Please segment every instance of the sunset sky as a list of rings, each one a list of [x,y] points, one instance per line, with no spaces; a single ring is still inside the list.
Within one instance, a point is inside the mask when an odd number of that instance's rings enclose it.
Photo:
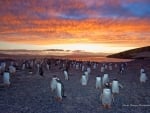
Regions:
[[[146,46],[150,45],[150,0],[0,0],[0,49],[27,49],[34,50],[53,49],[76,50],[84,50],[90,52],[99,52],[114,53],[134,48]]]

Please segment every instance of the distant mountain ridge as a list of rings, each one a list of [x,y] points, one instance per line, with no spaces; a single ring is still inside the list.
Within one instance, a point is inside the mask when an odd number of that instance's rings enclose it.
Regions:
[[[130,59],[139,59],[150,58],[150,46],[145,46],[147,47],[143,47],[129,50],[121,52],[116,54],[109,55],[106,57],[111,58],[115,58]]]

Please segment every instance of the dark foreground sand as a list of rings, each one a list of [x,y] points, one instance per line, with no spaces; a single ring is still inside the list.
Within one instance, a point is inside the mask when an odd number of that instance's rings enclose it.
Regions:
[[[10,88],[0,88],[0,113],[150,113],[150,80],[148,80],[145,84],[141,85],[139,81],[140,71],[140,65],[144,65],[148,78],[150,79],[150,60],[140,60],[138,61],[133,61],[128,64],[127,69],[124,75],[118,75],[118,68],[111,71],[106,71],[109,75],[111,80],[114,78],[118,78],[120,82],[124,87],[123,89],[120,89],[120,94],[115,97],[115,101],[112,106],[112,108],[108,110],[103,108],[99,98],[100,94],[99,90],[95,89],[95,78],[98,74],[102,76],[104,74],[100,72],[100,69],[93,70],[89,79],[88,85],[84,87],[80,85],[80,78],[82,74],[82,71],[70,70],[69,81],[65,81],[62,71],[57,68],[58,67],[54,67],[49,71],[45,71],[45,77],[42,77],[36,74],[30,75],[25,71],[17,71],[16,76],[11,78],[12,84]],[[68,96],[61,102],[57,102],[54,97],[54,96],[50,91],[50,84],[51,78],[55,73],[61,79],[64,84],[65,88],[65,94]]]

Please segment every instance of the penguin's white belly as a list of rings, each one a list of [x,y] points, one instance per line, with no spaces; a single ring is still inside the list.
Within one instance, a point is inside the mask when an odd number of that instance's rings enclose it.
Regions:
[[[140,78],[140,82],[146,82],[147,78],[145,73],[141,73]]]
[[[62,87],[60,83],[57,83],[57,93],[56,91],[57,97],[58,97],[62,99]]]
[[[57,82],[54,78],[51,83],[51,90],[54,91],[55,90],[57,85]]]
[[[109,89],[104,89],[102,97],[102,104],[106,104],[110,105],[112,101],[111,93]]]
[[[96,77],[96,89],[99,88],[101,88],[101,77]]]
[[[12,66],[9,67],[9,72],[11,73],[15,73],[16,72],[16,68]]]
[[[10,74],[8,72],[4,72],[3,79],[4,84],[10,85]]]
[[[68,80],[68,75],[67,71],[64,71],[65,80]]]
[[[84,86],[87,85],[87,80],[86,76],[82,76],[81,80],[81,84]]]
[[[47,66],[47,70],[49,70],[49,65],[47,63],[46,68]]]
[[[117,81],[116,81],[112,83],[112,92],[115,93],[119,93],[119,86]]]
[[[25,70],[25,64],[22,65],[22,70]]]
[[[89,78],[89,74],[87,71],[85,72],[84,73],[87,81]]]
[[[87,68],[88,75],[89,74],[91,73],[91,69],[89,68]]]
[[[103,85],[108,82],[109,82],[108,74],[104,74],[103,79]]]

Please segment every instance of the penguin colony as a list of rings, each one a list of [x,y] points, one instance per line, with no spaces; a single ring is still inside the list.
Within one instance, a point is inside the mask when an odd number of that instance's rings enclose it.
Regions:
[[[11,83],[11,76],[15,76],[15,74],[17,70],[21,70],[23,71],[28,70],[30,75],[31,74],[36,73],[36,74],[41,76],[44,77],[44,71],[50,71],[52,66],[59,65],[59,69],[62,70],[62,75],[64,76],[64,80],[67,82],[70,78],[71,79],[69,71],[70,69],[74,69],[83,73],[80,79],[81,87],[88,87],[88,81],[89,83],[91,76],[92,78],[92,71],[94,71],[97,69],[99,69],[100,75],[98,75],[95,79],[95,88],[100,92],[99,99],[101,102],[103,107],[106,108],[111,108],[112,104],[115,100],[115,95],[118,95],[120,91],[120,88],[123,89],[123,85],[116,79],[111,80],[109,77],[108,71],[112,72],[114,68],[119,68],[119,73],[121,77],[122,76],[123,72],[124,74],[127,67],[127,63],[123,63],[119,65],[121,66],[119,67],[118,64],[109,63],[105,64],[107,63],[100,64],[102,63],[88,62],[72,61],[56,59],[49,60],[49,59],[32,59],[28,60],[21,60],[21,63],[17,63],[17,61],[5,62],[0,62],[0,74],[3,75],[3,84],[0,85],[9,87],[9,86],[14,83]],[[64,92],[65,94],[64,90],[65,88],[62,82],[57,76],[58,75],[54,75],[52,78],[50,83],[51,93],[54,93],[56,100],[61,101],[63,100],[63,97],[65,97]],[[139,82],[143,84],[144,83],[148,80],[145,69],[143,68],[142,67],[139,71]]]

